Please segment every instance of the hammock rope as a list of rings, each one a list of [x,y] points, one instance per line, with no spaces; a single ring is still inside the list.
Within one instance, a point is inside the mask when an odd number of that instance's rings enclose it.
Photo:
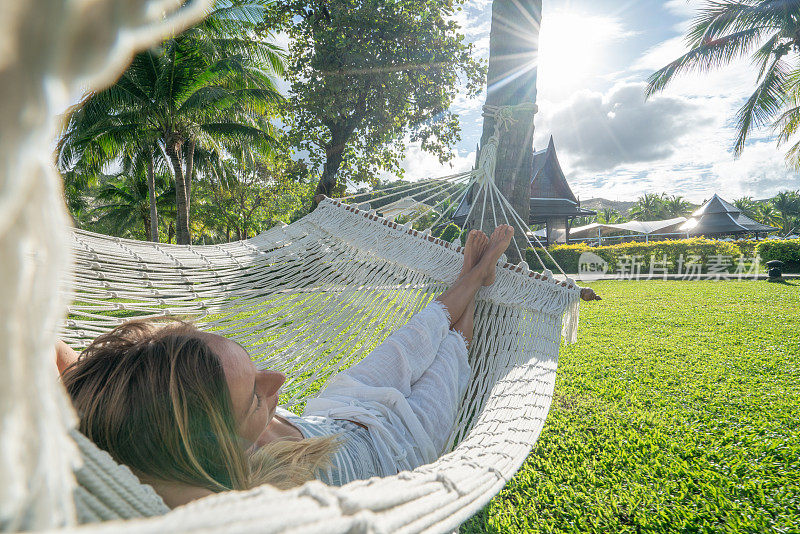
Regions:
[[[462,261],[462,248],[332,199],[324,199],[313,213],[290,225],[276,227],[248,241],[220,245],[184,247],[123,240],[75,230],[76,280],[81,280],[62,335],[77,347],[126,319],[105,314],[192,317],[201,328],[215,330],[242,343],[259,365],[287,372],[287,404],[298,405],[316,392],[322,383],[341,368],[361,358],[456,278]],[[479,292],[473,344],[469,354],[474,373],[450,440],[452,451],[434,463],[393,477],[355,482],[341,488],[320,488],[317,482],[286,493],[304,502],[313,493],[314,508],[328,519],[316,525],[312,509],[307,520],[294,519],[293,527],[310,533],[324,524],[325,531],[447,531],[455,527],[477,510],[511,478],[534,444],[549,410],[561,333],[573,339],[579,290],[572,284],[508,264],[498,267],[497,283]],[[187,532],[201,525],[214,532],[213,510],[238,519],[247,514],[263,517],[264,501],[277,498],[271,490],[262,489],[242,494],[217,495],[191,505],[191,515],[182,508],[149,520],[115,524],[112,528],[141,532],[150,521],[160,529]],[[95,480],[89,491],[85,485],[92,473],[82,475],[80,487],[96,499],[75,495],[80,518],[129,517],[133,510],[95,498],[103,480]],[[143,516],[164,514],[163,504],[139,496],[135,503],[151,502]],[[105,478],[131,478],[119,466],[106,464]],[[283,519],[258,528],[277,532],[291,526]],[[127,499],[127,493],[104,491],[106,499]]]

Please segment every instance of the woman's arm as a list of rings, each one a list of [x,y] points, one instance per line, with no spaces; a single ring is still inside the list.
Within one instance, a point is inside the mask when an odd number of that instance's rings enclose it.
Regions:
[[[63,340],[58,340],[55,345],[56,361],[57,368],[60,375],[63,374],[66,369],[78,360],[78,353],[71,348]]]

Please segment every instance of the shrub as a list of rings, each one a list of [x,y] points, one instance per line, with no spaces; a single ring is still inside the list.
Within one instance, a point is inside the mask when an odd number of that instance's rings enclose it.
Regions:
[[[738,246],[740,250],[742,255],[746,257],[751,258],[756,255],[756,247],[762,241],[757,241],[753,239],[740,239],[733,242]]]
[[[769,240],[760,242],[757,247],[758,254],[760,255],[762,263],[772,260],[779,260],[784,262],[786,271],[800,271],[800,239],[792,239],[790,240]]]
[[[550,254],[567,273],[577,273],[580,255],[585,252],[592,252],[609,263],[609,272],[619,272],[630,273],[634,259],[638,265],[640,273],[649,273],[652,266],[659,275],[665,267],[669,273],[677,273],[679,266],[684,265],[680,272],[686,272],[686,266],[689,261],[703,265],[702,272],[707,272],[708,265],[730,263],[729,271],[734,269],[742,253],[735,243],[699,238],[689,239],[656,241],[648,243],[637,242],[623,243],[608,246],[592,247],[585,244],[555,245],[548,247]],[[539,270],[540,265],[531,248],[526,253],[526,260],[532,269]],[[555,265],[541,248],[536,250],[548,268],[555,271]]]
[[[449,243],[453,241],[456,237],[459,237],[461,233],[461,229],[456,225],[454,223],[450,223],[437,237]]]

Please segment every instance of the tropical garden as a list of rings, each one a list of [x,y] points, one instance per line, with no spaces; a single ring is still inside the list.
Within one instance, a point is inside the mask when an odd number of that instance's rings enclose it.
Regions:
[[[125,73],[108,88],[88,94],[65,115],[55,157],[64,179],[64,196],[76,227],[106,234],[163,243],[208,244],[245,239],[282,222],[288,224],[314,209],[314,196],[413,188],[403,177],[402,159],[409,142],[445,161],[460,138],[459,118],[449,110],[460,90],[476,96],[485,84],[486,66],[475,58],[452,15],[461,2],[445,0],[416,1],[412,12],[403,0],[331,0],[326,2],[249,0],[221,0],[202,23],[134,56]],[[462,527],[462,532],[682,531],[793,532],[800,526],[800,444],[798,440],[798,292],[792,283],[755,286],[757,282],[599,282],[596,288],[607,300],[583,314],[579,344],[563,350],[553,407],[540,440],[522,470],[486,508]],[[690,51],[654,74],[649,89],[654,95],[685,71],[709,71],[745,54],[753,58],[759,75],[756,87],[736,118],[740,133],[732,149],[740,154],[755,128],[774,127],[778,141],[787,145],[787,162],[800,168],[800,61],[800,6],[764,0],[708,1],[687,33]],[[626,209],[602,208],[595,217],[574,223],[656,220],[688,215],[697,207],[676,194],[646,193]],[[749,217],[789,234],[800,230],[800,193],[788,189],[768,199],[738,198],[733,203]],[[452,224],[435,230],[447,242],[458,238],[462,230]]]
[[[473,58],[455,22],[448,20],[455,7],[447,1],[425,3],[421,13],[405,9],[402,2],[337,1],[331,5],[260,0],[220,0],[204,22],[154,48],[137,54],[124,74],[110,87],[88,95],[68,112],[57,148],[57,164],[64,177],[66,201],[77,227],[125,237],[175,243],[211,243],[249,237],[279,222],[290,222],[310,210],[314,194],[339,194],[350,184],[376,185],[378,170],[402,176],[399,164],[407,142],[419,141],[423,149],[445,159],[460,133],[457,117],[447,110],[459,87],[474,95],[482,88],[484,66]],[[408,69],[396,69],[397,63],[415,65]]]

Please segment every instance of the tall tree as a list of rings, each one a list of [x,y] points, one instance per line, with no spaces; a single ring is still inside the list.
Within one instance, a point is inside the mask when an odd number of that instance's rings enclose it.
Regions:
[[[60,145],[59,163],[64,171],[78,165],[98,173],[101,166],[118,157],[120,150],[133,144],[156,153],[162,151],[171,168],[176,186],[176,231],[178,244],[190,243],[189,212],[195,152],[198,147],[224,154],[228,145],[245,140],[267,153],[275,144],[270,125],[264,117],[272,114],[281,98],[275,87],[274,76],[280,73],[280,57],[273,46],[261,38],[246,39],[230,31],[255,28],[256,16],[247,8],[260,9],[259,3],[242,0],[227,0],[218,2],[218,7],[204,23],[184,34],[164,42],[160,47],[138,53],[122,77],[109,88],[89,95],[70,115]]]
[[[384,169],[400,175],[406,138],[420,142],[423,150],[438,155],[442,162],[450,157],[450,148],[460,137],[458,118],[448,110],[456,95],[460,82],[465,82],[467,96],[477,95],[484,79],[480,65],[472,56],[472,46],[465,43],[453,16],[458,0],[338,0],[334,2],[314,2],[291,0],[281,4],[275,15],[284,25],[291,40],[288,72],[292,83],[290,95],[294,128],[299,146],[307,151],[313,167],[323,169],[316,191],[327,195],[347,180],[355,182],[373,182],[376,171]]]
[[[754,201],[752,197],[746,196],[734,200],[733,205],[740,210],[747,216],[751,218],[757,218],[756,214],[758,206],[758,203]]]
[[[648,96],[661,91],[680,74],[693,71],[706,72],[726,65],[737,58],[749,55],[758,73],[757,84],[754,91],[736,115],[738,133],[733,152],[738,156],[744,148],[749,134],[754,128],[774,124],[783,130],[780,140],[785,141],[794,134],[800,121],[800,100],[787,97],[798,94],[798,74],[800,67],[797,53],[800,49],[800,3],[793,1],[759,0],[707,0],[689,27],[685,39],[689,51],[656,72],[649,79]],[[797,165],[800,145],[796,145],[787,155]]]
[[[303,211],[306,203],[311,200],[316,181],[310,177],[303,164],[284,158],[256,161],[241,165],[244,158],[240,156],[235,159],[222,162],[211,172],[205,173],[205,178],[198,182],[204,197],[198,204],[198,220],[203,222],[208,233],[223,236],[225,240],[245,239],[273,226],[279,222],[290,222],[298,212]]]
[[[142,237],[151,238],[152,229],[151,208],[154,204],[166,210],[175,202],[175,188],[165,173],[157,173],[154,177],[153,189],[149,186],[145,158],[134,159],[126,158],[121,171],[114,175],[102,177],[93,196],[97,205],[91,211],[94,220],[88,225],[91,229],[124,237],[138,238]],[[155,193],[153,200],[150,195],[151,191]]]
[[[603,224],[616,224],[624,222],[624,219],[616,209],[610,208],[603,208],[597,215],[593,222],[597,222]]]
[[[146,161],[148,193],[151,226],[147,234],[147,240],[158,242],[158,214],[156,205],[155,185],[154,178],[157,166],[161,167],[166,161],[159,147],[155,133],[131,124],[127,126],[120,124],[113,115],[99,115],[97,121],[89,126],[81,118],[84,106],[92,105],[89,94],[85,99],[68,113],[69,120],[65,132],[59,140],[57,151],[57,162],[64,178],[65,194],[70,211],[75,218],[79,213],[88,214],[79,199],[86,200],[86,194],[103,174],[103,170],[110,161]]]
[[[692,210],[692,205],[681,196],[677,195],[667,196],[665,195],[662,199],[662,214],[665,216],[674,218],[686,216],[690,214]]]
[[[760,203],[757,207],[755,214],[758,221],[766,225],[772,226],[780,223],[780,216],[771,203]]]

